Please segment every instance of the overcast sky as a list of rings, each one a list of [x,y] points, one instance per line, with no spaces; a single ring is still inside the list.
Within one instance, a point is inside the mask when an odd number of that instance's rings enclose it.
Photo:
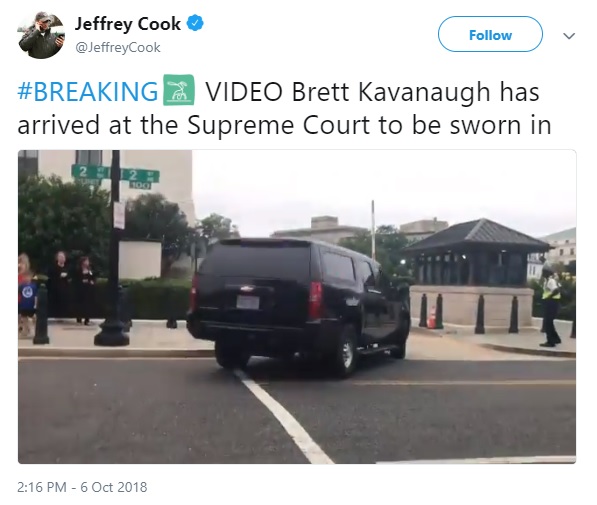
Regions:
[[[268,236],[276,230],[309,227],[312,215],[337,215],[341,224],[370,227],[370,200],[375,199],[377,224],[392,224],[398,226],[403,223],[436,217],[451,224],[486,217],[530,235],[541,236],[576,226],[576,164],[574,152],[568,151],[285,151],[194,151],[194,195],[197,215],[201,218],[213,212],[225,215],[238,225],[242,236]]]

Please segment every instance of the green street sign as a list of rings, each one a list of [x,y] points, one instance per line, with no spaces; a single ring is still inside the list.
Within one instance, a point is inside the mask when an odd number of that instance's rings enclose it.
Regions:
[[[81,183],[85,185],[92,186],[100,186],[101,184],[101,179],[89,179],[77,178],[76,180]]]
[[[129,184],[129,188],[132,189],[145,190],[149,190],[153,187],[151,182],[144,182],[130,181]]]
[[[90,179],[95,180],[110,179],[110,167],[104,166],[99,166],[75,164],[71,166],[71,174],[73,178],[78,180],[83,179]],[[120,180],[141,183],[149,183],[150,185],[154,183],[159,183],[160,179],[160,172],[157,170],[150,170],[138,168],[123,168],[121,172]],[[136,188],[140,190],[145,188]]]
[[[73,178],[78,179],[89,179],[96,180],[109,179],[110,173],[110,167],[104,166],[83,165],[79,164],[74,164],[71,168],[71,174]]]
[[[159,183],[160,172],[155,170],[149,170],[137,168],[125,168],[121,170],[121,180],[126,181],[144,183]]]

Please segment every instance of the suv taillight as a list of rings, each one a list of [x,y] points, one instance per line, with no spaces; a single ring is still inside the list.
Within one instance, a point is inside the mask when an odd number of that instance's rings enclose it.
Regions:
[[[198,277],[195,273],[192,280],[192,284],[190,294],[190,309],[192,312],[195,308],[198,284]]]
[[[321,319],[322,315],[322,284],[319,282],[312,282],[310,286],[309,303],[309,319],[314,320]]]

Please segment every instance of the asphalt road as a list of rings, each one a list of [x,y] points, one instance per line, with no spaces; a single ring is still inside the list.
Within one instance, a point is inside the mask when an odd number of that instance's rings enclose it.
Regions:
[[[254,380],[244,381],[218,368],[213,360],[20,360],[19,365],[19,462],[25,463],[306,463],[310,461],[299,448],[306,435],[335,463],[373,463],[390,461],[556,455],[576,455],[576,374],[574,361],[403,361],[375,358],[368,361],[350,380],[338,382],[325,377],[324,373],[300,363],[290,367],[267,359],[251,365],[247,374]],[[294,430],[296,444],[286,430]],[[299,424],[305,433],[296,435]]]

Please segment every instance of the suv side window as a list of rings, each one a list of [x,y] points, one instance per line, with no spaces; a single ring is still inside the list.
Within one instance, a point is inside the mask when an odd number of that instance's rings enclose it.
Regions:
[[[371,287],[375,287],[375,278],[374,273],[369,263],[365,261],[359,260],[357,263],[358,267],[359,281],[361,281],[364,286]]]
[[[346,256],[326,251],[324,251],[322,255],[325,277],[332,278],[344,281],[355,282],[355,273],[353,263],[351,258]]]

